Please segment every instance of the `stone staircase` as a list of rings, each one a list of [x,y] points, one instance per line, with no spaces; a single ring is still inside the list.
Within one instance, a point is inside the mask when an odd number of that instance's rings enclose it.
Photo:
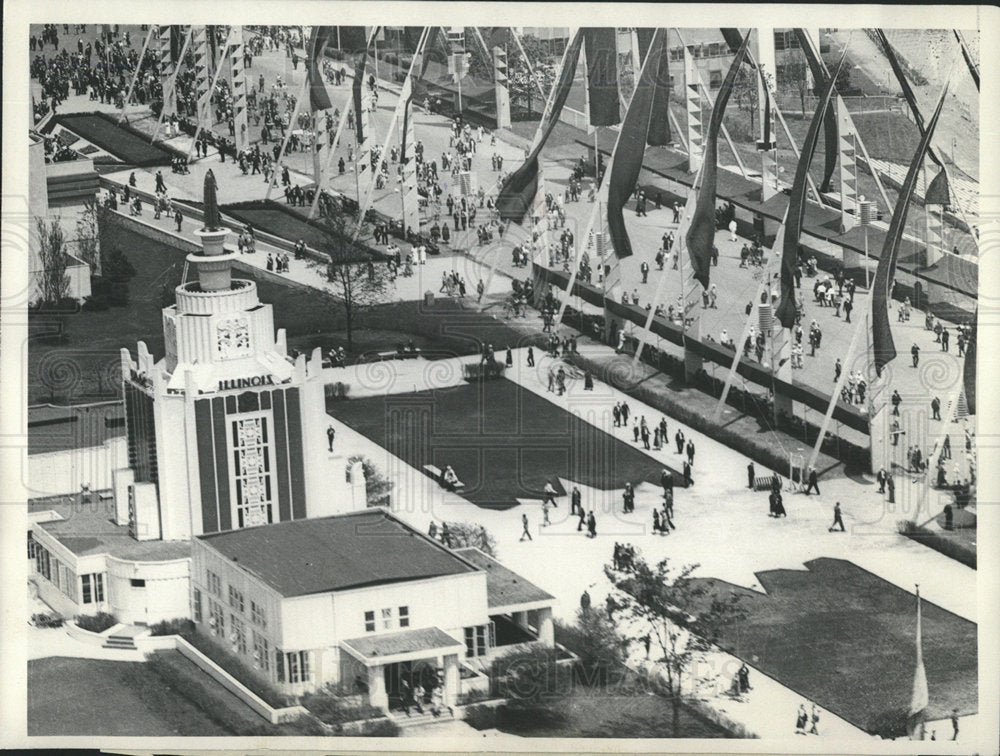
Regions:
[[[110,649],[128,651],[138,650],[131,635],[108,635],[102,647],[106,649]]]
[[[401,729],[405,730],[412,728],[420,727],[453,720],[454,716],[447,708],[443,708],[440,715],[436,717],[430,712],[427,707],[422,715],[415,709],[411,709],[411,713],[408,717],[404,712],[398,711],[394,711],[390,712],[389,716]]]

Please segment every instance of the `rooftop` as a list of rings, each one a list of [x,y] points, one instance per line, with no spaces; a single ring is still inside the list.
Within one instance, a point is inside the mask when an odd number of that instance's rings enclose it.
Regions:
[[[503,565],[477,548],[472,547],[455,550],[457,554],[487,573],[488,606],[491,610],[542,601],[555,601],[554,597]]]
[[[298,520],[198,536],[200,540],[274,588],[285,598],[450,575],[475,572],[476,568],[444,547],[408,526],[382,509],[370,509],[330,517]]]
[[[370,635],[341,642],[366,660],[418,652],[427,652],[453,649],[457,646],[464,647],[462,643],[438,628],[434,627],[382,634]]]
[[[84,503],[80,495],[47,497],[28,500],[29,513],[51,511],[55,512],[62,518],[34,524],[31,530],[43,530],[51,535],[78,557],[97,555],[106,553],[119,558],[138,561],[164,561],[191,557],[190,541],[137,541],[130,535],[127,527],[114,524],[114,499],[100,500],[96,493],[91,495],[93,501]]]

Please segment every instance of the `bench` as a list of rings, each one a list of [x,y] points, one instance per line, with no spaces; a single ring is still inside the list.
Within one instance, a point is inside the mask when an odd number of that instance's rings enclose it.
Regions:
[[[444,480],[444,471],[435,465],[427,464],[422,467],[426,473],[443,487],[448,488],[448,487]],[[458,480],[450,490],[458,491],[465,488],[464,483]]]
[[[774,480],[774,475],[762,476],[756,478],[754,482],[754,491],[770,491],[772,488]]]

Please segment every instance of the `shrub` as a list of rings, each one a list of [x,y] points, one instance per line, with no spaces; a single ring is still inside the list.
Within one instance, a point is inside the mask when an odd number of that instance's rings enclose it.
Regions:
[[[36,627],[47,628],[58,628],[63,626],[64,620],[61,616],[55,613],[50,614],[44,613],[37,613],[32,616],[32,622]]]
[[[464,712],[464,721],[477,730],[496,729],[498,718],[498,707],[479,704],[467,706]]]
[[[118,619],[109,613],[99,612],[94,615],[78,615],[75,619],[75,624],[82,629],[94,633],[101,633],[118,624]]]
[[[619,668],[624,663],[627,641],[619,635],[614,624],[609,620],[604,612],[593,609],[585,610],[581,608],[577,610],[577,622],[572,625],[557,623],[555,627],[557,641],[580,657],[577,663],[577,678],[586,684],[605,683],[611,670]]]
[[[505,370],[505,364],[496,360],[486,363],[467,363],[463,365],[463,376],[466,381],[478,381],[501,378]]]
[[[389,507],[391,494],[394,483],[384,476],[380,470],[369,458],[360,455],[356,455],[349,458],[348,463],[348,473],[352,465],[356,462],[361,462],[366,484],[367,507]]]
[[[897,528],[899,533],[911,539],[943,554],[973,569],[977,569],[977,553],[974,547],[950,535],[933,531],[910,520],[898,521]]]
[[[334,694],[329,687],[324,690],[308,693],[301,697],[300,703],[321,721],[330,725],[340,725],[349,722],[383,717],[383,712],[379,709],[368,704],[356,704],[352,697],[346,699]]]
[[[160,636],[179,635],[187,638],[195,632],[195,626],[192,621],[184,618],[176,618],[174,619],[161,621],[150,626],[151,636]]]
[[[401,729],[395,722],[387,718],[383,717],[372,721],[363,722],[359,735],[363,737],[399,737],[401,733]]]
[[[495,694],[508,700],[508,707],[519,710],[529,710],[546,707],[569,691],[571,684],[569,669],[557,665],[558,652],[552,648],[534,646],[529,648],[516,650],[499,657],[493,661],[491,676]]]
[[[457,548],[474,547],[493,557],[496,557],[496,539],[485,527],[474,523],[462,522],[447,522],[451,548]]]
[[[272,707],[281,708],[289,704],[289,697],[279,692],[269,681],[265,679],[252,667],[242,659],[202,633],[196,630],[183,636],[189,643]]]
[[[903,737],[908,734],[908,711],[904,709],[891,709],[872,716],[865,727],[867,731],[885,739],[893,739]]]

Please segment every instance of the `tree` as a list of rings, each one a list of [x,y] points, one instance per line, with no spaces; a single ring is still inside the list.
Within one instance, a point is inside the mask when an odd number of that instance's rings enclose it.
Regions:
[[[354,455],[348,459],[347,469],[348,475],[353,463],[361,462],[366,485],[367,507],[390,506],[390,495],[394,485],[369,458],[361,455]]]
[[[66,299],[69,293],[70,282],[67,273],[69,259],[63,231],[58,219],[48,222],[45,218],[36,218],[39,240],[39,258],[41,267],[39,285],[41,303],[55,305]]]
[[[466,522],[447,522],[448,529],[452,548],[458,548],[475,547],[491,557],[496,557],[496,538],[488,532],[484,526],[478,524]]]
[[[748,140],[753,141],[755,130],[755,122],[758,104],[758,74],[756,70],[744,65],[739,70],[733,88],[733,94],[740,110],[748,115]]]
[[[690,578],[699,565],[689,564],[675,569],[666,558],[653,566],[637,553],[627,570],[616,570],[608,564],[604,572],[613,585],[611,611],[616,621],[626,620],[624,634],[634,641],[643,641],[649,636],[651,648],[660,655],[653,660],[661,663],[666,694],[672,704],[674,737],[678,736],[682,678],[694,661],[717,641],[723,628],[744,615],[738,604],[739,596],[732,594],[727,599],[708,592],[705,585]]]
[[[562,636],[562,643],[579,657],[578,667],[584,682],[590,684],[607,682],[609,672],[613,672],[624,664],[628,642],[618,631],[616,626],[607,616],[605,612],[589,607],[578,607],[576,617],[576,624],[569,626],[559,625],[557,637]]]
[[[97,212],[96,204],[93,200],[85,202],[84,209],[76,222],[78,257],[90,266],[90,271],[92,275],[100,274],[100,257]]]
[[[806,97],[810,92],[810,81],[811,77],[810,70],[805,60],[801,58],[796,58],[788,61],[779,68],[784,86],[796,92],[800,101],[801,119],[807,118],[806,107]]]
[[[357,257],[358,248],[353,230],[354,224],[349,222],[350,217],[341,204],[336,201],[330,204],[328,212],[321,220],[328,241],[327,250],[331,261],[326,265],[326,276],[344,312],[348,352],[353,352],[353,330],[358,319],[366,309],[384,302],[393,285],[384,264],[376,264],[373,254],[367,253],[368,260],[360,263],[347,261]],[[356,236],[360,239],[365,230],[364,224]]]

